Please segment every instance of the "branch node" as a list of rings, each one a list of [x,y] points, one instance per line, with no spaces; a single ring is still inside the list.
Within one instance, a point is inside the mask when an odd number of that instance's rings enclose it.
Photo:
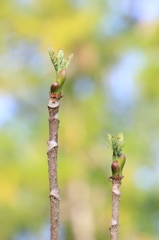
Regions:
[[[53,140],[51,141],[47,141],[48,145],[48,149],[47,153],[53,148],[58,146],[57,142]]]
[[[114,226],[118,225],[117,221],[116,220],[112,218],[111,221],[111,226]]]
[[[54,119],[58,119],[58,114],[57,112],[54,116]]]
[[[110,179],[115,180],[123,180],[121,179],[125,177],[123,176],[122,176],[118,174],[119,175],[114,176],[110,176],[109,179],[110,182],[112,181]]]
[[[56,108],[60,106],[58,105],[60,105],[58,101],[54,102],[53,103],[51,99],[49,99],[48,106],[48,107],[52,108]]]
[[[53,103],[59,102],[57,101],[59,100],[63,97],[61,93],[62,92],[58,93],[50,93],[50,98],[52,102]]]
[[[122,195],[121,194],[120,190],[118,189],[113,189],[112,192],[113,193],[118,196]]]
[[[60,190],[56,188],[52,189],[50,193],[50,197],[52,197],[52,196],[59,200],[60,200],[60,198],[59,194]]]

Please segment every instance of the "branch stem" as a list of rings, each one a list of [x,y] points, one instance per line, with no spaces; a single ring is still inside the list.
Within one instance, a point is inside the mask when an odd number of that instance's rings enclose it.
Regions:
[[[59,193],[58,185],[57,170],[57,160],[58,140],[58,132],[59,124],[58,115],[59,107],[59,103],[58,101],[54,103],[53,103],[50,98],[48,105],[49,117],[49,132],[48,151],[47,153],[48,157],[48,170],[49,174],[50,194],[50,240],[58,240],[59,230],[59,204],[60,200]]]
[[[120,191],[121,179],[112,179],[112,214],[111,225],[109,229],[110,231],[110,240],[118,240],[119,221],[119,211],[120,195],[121,195]]]
[[[58,240],[59,232],[59,207],[60,199],[58,186],[57,167],[57,162],[58,140],[58,134],[59,122],[58,117],[59,105],[59,101],[62,97],[62,88],[66,78],[66,70],[68,67],[73,56],[73,54],[72,54],[66,59],[64,58],[64,54],[63,50],[60,49],[56,55],[53,50],[49,45],[48,51],[56,72],[56,78],[53,84],[51,85],[50,90],[50,97],[48,105],[49,115],[49,131],[48,152],[47,151],[48,159],[48,169],[49,173],[50,193],[50,240]]]

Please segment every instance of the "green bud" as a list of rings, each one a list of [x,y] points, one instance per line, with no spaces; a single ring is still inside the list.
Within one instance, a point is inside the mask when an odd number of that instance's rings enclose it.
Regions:
[[[109,134],[107,134],[108,140],[108,147],[111,148],[112,148],[113,152],[112,160],[113,162],[111,166],[113,177],[115,176],[120,178],[124,177],[122,175],[122,171],[126,161],[126,157],[125,156],[122,152],[122,148],[124,147],[125,143],[124,137],[123,133],[119,133],[117,137],[115,137]]]
[[[63,84],[64,84],[66,77],[66,69],[64,69],[58,74],[57,79],[57,80],[60,85],[59,93],[60,92],[61,92]]]
[[[118,162],[120,167],[120,175],[122,175],[122,171],[126,161],[126,156],[122,153],[121,153],[118,158]]]
[[[64,53],[62,49],[59,50],[57,54],[55,54],[55,53],[51,47],[49,45],[48,50],[49,54],[52,62],[56,71],[56,78],[54,82],[51,86],[51,93],[53,93],[58,94],[62,92],[62,87],[65,81],[66,77],[66,70],[68,67],[73,56],[73,54],[71,54],[66,60],[64,57]]]

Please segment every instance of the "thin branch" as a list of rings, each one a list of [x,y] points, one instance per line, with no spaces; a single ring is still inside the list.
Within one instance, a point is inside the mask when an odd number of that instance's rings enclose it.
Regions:
[[[53,50],[49,46],[49,52],[51,59],[56,71],[56,78],[53,84],[51,85],[50,90],[50,98],[48,103],[49,119],[49,131],[48,152],[47,151],[48,159],[48,170],[49,174],[50,196],[50,240],[58,240],[59,230],[59,210],[60,198],[59,194],[60,190],[58,188],[57,164],[58,142],[58,135],[59,121],[58,117],[59,107],[59,101],[62,97],[61,93],[64,82],[66,78],[66,70],[72,57],[72,54],[69,59],[65,60],[64,58],[64,54],[62,50],[59,50],[58,54],[56,55]]]
[[[121,196],[120,189],[121,181],[123,177],[122,175],[122,171],[125,164],[126,158],[124,154],[122,153],[122,149],[125,143],[123,133],[119,133],[117,137],[115,137],[109,134],[107,134],[108,138],[109,146],[113,151],[111,168],[112,172],[112,176],[108,179],[112,179],[112,214],[111,225],[109,229],[110,231],[110,240],[118,240],[119,226],[119,212],[120,194]]]
[[[120,195],[121,195],[120,190],[121,180],[119,180],[113,179],[112,182],[112,214],[111,225],[109,229],[110,231],[110,239],[112,240],[116,240],[118,239],[119,227],[119,211]]]
[[[57,168],[57,160],[58,140],[58,135],[59,121],[56,116],[57,116],[59,109],[59,104],[55,103],[50,103],[50,101],[48,105],[49,115],[49,132],[48,151],[47,153],[48,157],[48,167],[49,173],[50,193],[50,239],[53,240],[58,240],[58,236],[59,218],[59,204],[60,200],[59,193],[58,185]]]

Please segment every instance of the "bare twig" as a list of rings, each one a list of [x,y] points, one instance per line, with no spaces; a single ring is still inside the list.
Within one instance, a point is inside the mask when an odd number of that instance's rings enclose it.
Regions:
[[[119,179],[113,179],[112,182],[112,214],[111,225],[109,229],[110,229],[110,239],[113,240],[117,240],[118,238],[119,221],[119,208],[120,194],[121,196],[120,190],[121,180]]]
[[[57,240],[58,238],[59,217],[59,204],[60,200],[59,193],[58,185],[57,170],[57,160],[58,140],[58,135],[59,121],[56,116],[57,116],[59,109],[59,103],[51,103],[50,100],[48,105],[49,115],[49,132],[48,151],[47,153],[48,157],[48,165],[49,173],[50,193],[50,222],[51,226],[50,231],[51,229],[50,239],[53,240]]]

